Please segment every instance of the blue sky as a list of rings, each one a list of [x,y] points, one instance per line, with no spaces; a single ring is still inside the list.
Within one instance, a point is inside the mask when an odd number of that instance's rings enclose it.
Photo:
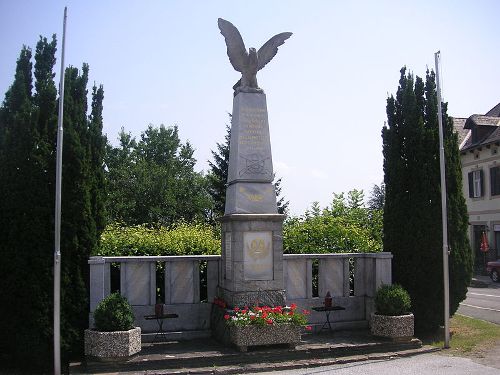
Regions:
[[[39,35],[50,37],[55,32],[61,40],[64,5],[68,6],[66,64],[79,67],[86,61],[90,66],[90,83],[104,84],[104,131],[114,144],[121,126],[137,137],[149,124],[179,125],[181,139],[190,141],[196,149],[197,169],[206,171],[211,149],[224,138],[229,113],[232,109],[232,86],[240,77],[228,61],[224,40],[217,27],[217,18],[222,17],[238,27],[247,47],[259,47],[275,34],[289,30],[295,34],[280,48],[276,58],[258,73],[259,84],[267,95],[273,159],[277,175],[283,178],[283,193],[289,201],[292,214],[302,214],[314,200],[324,206],[330,203],[334,192],[363,189],[367,197],[373,185],[383,181],[381,129],[386,118],[385,107],[387,95],[396,92],[400,68],[405,65],[417,75],[424,76],[426,68],[434,68],[434,53],[441,49],[442,61],[443,98],[449,103],[449,114],[463,117],[487,111],[500,101],[500,50],[498,46],[500,1],[262,1],[48,1],[0,0],[0,93],[2,97],[13,80],[16,60],[23,44],[35,47]]]

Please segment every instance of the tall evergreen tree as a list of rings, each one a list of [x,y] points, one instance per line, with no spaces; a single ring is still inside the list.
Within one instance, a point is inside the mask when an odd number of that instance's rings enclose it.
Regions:
[[[443,303],[442,238],[437,103],[434,72],[427,72],[425,83],[418,76],[414,79],[403,67],[396,96],[387,98],[387,124],[383,129],[384,179],[386,192],[384,210],[384,250],[393,252],[393,279],[407,288],[412,298],[412,308],[415,315],[417,331],[435,330],[443,321],[444,308]],[[450,266],[450,313],[454,313],[465,296],[467,286],[470,280],[472,268],[472,257],[466,233],[467,227],[467,213],[462,191],[461,171],[457,138],[453,131],[451,119],[446,115],[446,105],[443,105],[443,115],[445,143],[448,204],[448,226],[451,247]]]
[[[14,82],[7,92],[0,110],[0,209],[0,245],[2,284],[0,288],[0,305],[9,307],[0,309],[0,331],[8,340],[0,340],[0,361],[42,372],[52,365],[53,341],[52,327],[55,169],[57,118],[57,91],[55,86],[53,69],[55,64],[56,40],[54,35],[51,41],[41,37],[36,47],[34,72],[31,60],[31,51],[24,47],[18,60]],[[61,342],[63,361],[67,362],[72,353],[81,352],[83,331],[87,327],[88,313],[86,282],[88,271],[88,256],[93,249],[102,229],[93,218],[103,216],[99,209],[91,210],[90,195],[100,196],[96,179],[99,161],[92,169],[90,154],[99,147],[90,146],[91,132],[98,140],[102,127],[98,102],[102,109],[102,93],[95,95],[96,109],[87,120],[86,88],[88,67],[84,66],[82,75],[74,68],[68,68],[66,75],[65,114],[64,118],[65,136],[63,154],[62,232],[61,241],[62,260],[61,289]],[[35,78],[33,95],[32,73]]]
[[[53,198],[49,176],[51,168],[50,142],[47,129],[53,124],[56,92],[51,72],[55,61],[54,57],[56,42],[54,35],[50,43],[42,37],[37,44],[35,56],[35,94],[33,95],[31,51],[25,47],[21,52],[13,84],[6,94],[1,111],[1,129],[0,162],[2,166],[0,174],[0,205],[1,217],[0,242],[2,285],[0,289],[0,304],[10,309],[1,309],[0,329],[11,341],[5,341],[6,347],[0,349],[10,362],[39,367],[50,366],[52,339],[52,306]],[[30,361],[26,361],[25,353],[30,353]]]
[[[210,167],[210,171],[207,176],[208,181],[209,191],[214,203],[214,208],[213,210],[216,217],[219,217],[224,215],[228,173],[229,154],[230,134],[230,126],[226,125],[226,134],[224,143],[216,143],[217,151],[211,151],[214,162],[208,161]]]
[[[368,207],[372,210],[383,210],[385,199],[385,185],[383,182],[379,185],[374,184],[368,201]]]

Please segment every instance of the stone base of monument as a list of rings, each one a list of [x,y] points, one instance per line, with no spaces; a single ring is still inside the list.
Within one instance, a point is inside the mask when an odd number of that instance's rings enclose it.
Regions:
[[[280,306],[285,306],[285,290],[267,290],[249,291],[235,292],[219,287],[217,288],[218,296],[228,304],[228,306],[234,307],[235,306],[240,307],[267,306],[271,307]]]

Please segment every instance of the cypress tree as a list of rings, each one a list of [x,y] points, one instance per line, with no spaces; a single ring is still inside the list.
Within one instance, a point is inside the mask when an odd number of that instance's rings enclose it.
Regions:
[[[384,210],[384,250],[393,252],[393,281],[401,284],[410,292],[417,331],[426,331],[436,329],[444,321],[442,255],[442,239],[437,102],[434,73],[427,71],[425,83],[420,77],[413,78],[403,67],[396,96],[388,98],[386,106],[388,121],[382,130],[386,195]],[[466,289],[471,276],[471,253],[466,234],[467,226],[467,214],[461,186],[461,172],[457,138],[453,131],[451,120],[446,113],[446,106],[443,107],[448,193],[448,226],[452,251],[450,259],[450,313],[454,313],[465,296]]]
[[[7,363],[43,369],[51,365],[52,351],[52,305],[53,201],[50,197],[50,187],[47,180],[50,163],[47,135],[41,133],[41,123],[46,128],[54,119],[53,113],[55,94],[52,75],[46,73],[51,71],[54,63],[55,41],[54,36],[52,42],[48,43],[46,38],[40,38],[36,48],[35,61],[36,94],[32,95],[32,74],[31,51],[24,47],[18,60],[14,82],[6,94],[1,113],[1,141],[0,203],[1,217],[0,242],[2,285],[0,289],[0,304],[4,306],[0,320],[2,335],[10,340],[3,340],[0,352],[6,356]],[[31,360],[26,361],[26,352]]]
[[[82,331],[87,326],[88,312],[88,299],[85,283],[84,276],[88,267],[87,262],[94,241],[92,237],[96,233],[92,222],[89,174],[90,170],[88,150],[89,137],[86,111],[87,107],[87,96],[88,66],[84,63],[81,75],[76,67],[68,67],[65,74],[64,121],[63,119],[64,135],[62,182],[61,232],[61,280],[65,280],[61,286],[61,333],[64,338],[62,344],[66,354],[73,348],[81,347],[82,341]]]
[[[0,341],[0,360],[2,364],[44,372],[52,366],[53,350],[52,309],[53,291],[54,213],[55,161],[57,122],[57,91],[55,86],[53,69],[55,64],[56,40],[54,35],[51,41],[41,37],[36,47],[34,72],[31,60],[31,49],[24,47],[17,62],[15,78],[0,108],[0,213],[0,246],[2,283],[0,290],[0,331],[5,339]],[[94,91],[92,115],[87,119],[87,80],[88,68],[85,64],[81,76],[76,68],[68,68],[66,78],[65,114],[64,119],[65,135],[63,155],[62,232],[61,244],[62,254],[61,301],[61,343],[64,367],[71,355],[82,352],[83,330],[87,327],[88,313],[87,290],[85,285],[88,281],[88,257],[96,243],[103,226],[102,220],[103,214],[97,199],[103,199],[99,177],[99,159],[102,176],[103,142],[99,143],[102,138],[102,87]],[[97,198],[95,202],[90,199],[91,194]],[[33,95],[33,73],[35,78]]]

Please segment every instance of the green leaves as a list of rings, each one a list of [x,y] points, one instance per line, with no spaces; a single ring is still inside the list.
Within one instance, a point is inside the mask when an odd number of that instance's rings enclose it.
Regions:
[[[425,80],[414,76],[403,67],[395,99],[392,95],[387,101],[387,125],[382,129],[384,164],[385,199],[384,210],[384,250],[393,252],[393,279],[403,285],[411,295],[417,332],[431,330],[442,324],[444,314],[442,300],[443,288],[441,198],[438,127],[438,108],[435,79],[435,73],[427,70]],[[454,313],[465,296],[471,275],[471,254],[467,233],[467,213],[462,191],[461,170],[457,138],[453,131],[452,121],[446,113],[446,105],[443,105],[444,138],[445,142],[449,240],[452,251],[450,259],[450,312]]]
[[[199,255],[220,254],[220,239],[216,236],[212,227],[207,224],[195,223],[187,223],[182,221],[167,227],[150,228],[145,225],[127,226],[121,226],[115,223],[107,226],[101,237],[101,243],[95,255],[108,256],[139,256],[190,255]]]
[[[303,216],[286,219],[284,226],[284,252],[289,253],[318,253],[341,252],[378,252],[382,250],[381,237],[382,222],[380,210],[369,210],[363,206],[363,191],[353,190],[348,193],[347,201],[344,194],[334,194],[334,199],[331,206],[322,210],[316,202]]]
[[[381,315],[395,316],[404,314],[410,312],[411,300],[407,291],[399,284],[395,284],[391,285],[383,285],[378,289],[374,300],[376,312]]]
[[[207,181],[203,175],[194,171],[194,166],[196,161],[193,157],[194,150],[189,142],[181,143],[177,126],[170,127],[150,125],[141,135],[141,139],[137,142],[133,137],[122,129],[120,136],[120,144],[117,148],[108,144],[106,160],[107,170],[106,177],[109,193],[107,210],[110,221],[118,221],[128,225],[146,224],[167,226],[179,220],[204,220],[211,205],[211,201],[206,188]]]
[[[131,306],[125,297],[121,296],[118,292],[115,292],[103,299],[96,308],[93,315],[96,330],[101,332],[124,331],[133,328],[134,317]]]

